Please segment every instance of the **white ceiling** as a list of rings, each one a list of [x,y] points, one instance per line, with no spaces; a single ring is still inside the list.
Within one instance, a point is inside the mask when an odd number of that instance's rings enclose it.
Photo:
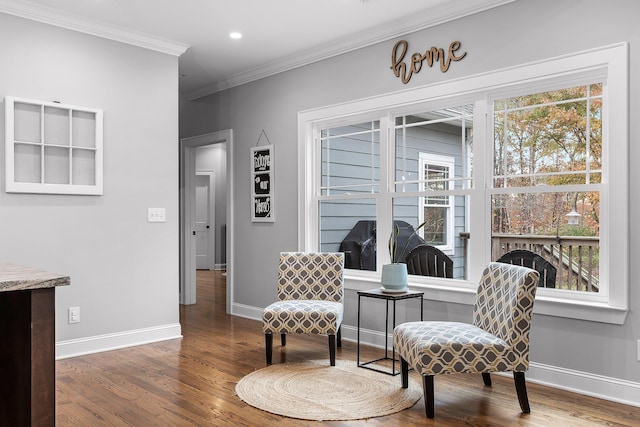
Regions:
[[[349,51],[504,4],[516,0],[0,0],[0,11],[88,33],[145,47],[179,56],[180,92],[191,99]],[[240,31],[244,36],[239,41],[228,38],[230,31]]]

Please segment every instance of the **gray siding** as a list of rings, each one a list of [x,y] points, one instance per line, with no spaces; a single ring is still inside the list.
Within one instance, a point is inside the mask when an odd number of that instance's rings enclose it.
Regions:
[[[371,134],[354,135],[323,141],[322,183],[332,186],[371,184],[372,178],[377,183],[379,179],[379,146],[376,133],[372,151]],[[463,170],[460,128],[444,124],[438,124],[427,127],[406,128],[406,137],[402,146],[402,133],[398,130],[396,153],[396,177],[398,181],[404,175],[407,181],[419,179],[419,153],[422,152],[453,157],[455,162],[455,175],[460,176]],[[322,202],[320,209],[320,250],[337,251],[341,242],[359,220],[375,220],[375,200],[371,199]],[[394,220],[403,220],[416,227],[418,223],[419,213],[418,199],[398,197],[394,202]],[[455,197],[455,205],[454,236],[465,230],[465,210],[463,197]],[[459,278],[464,277],[463,241],[455,237],[454,270],[454,277]],[[331,189],[329,194],[356,194],[369,193],[373,190],[378,191],[378,187],[367,186],[363,187],[351,187],[344,189]],[[350,133],[364,130],[364,127],[353,126],[330,130],[331,134]],[[418,184],[406,184],[405,191],[417,191]]]

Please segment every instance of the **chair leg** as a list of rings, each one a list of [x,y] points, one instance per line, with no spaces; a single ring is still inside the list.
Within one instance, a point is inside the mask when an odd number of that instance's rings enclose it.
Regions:
[[[408,389],[408,374],[409,370],[408,363],[404,358],[400,357],[401,374],[402,384],[402,388],[406,389],[407,387]]]
[[[530,413],[530,409],[526,387],[525,377],[524,372],[513,372],[515,385],[520,406],[523,413]]]
[[[329,345],[330,360],[330,364],[331,366],[335,366],[336,351],[336,336],[334,335],[328,335]]]
[[[342,347],[341,332],[341,326],[340,326],[337,331],[337,347],[340,348]]]
[[[265,333],[265,339],[266,357],[266,361],[267,365],[271,365],[272,363],[272,356],[273,338],[273,334],[269,333]]]
[[[434,418],[434,375],[423,375],[423,390],[425,405],[425,409],[426,417],[431,419]]]
[[[281,344],[283,347],[286,346],[286,334],[282,333],[281,336]]]
[[[484,383],[485,386],[492,386],[492,382],[491,378],[490,373],[482,373],[482,376]]]

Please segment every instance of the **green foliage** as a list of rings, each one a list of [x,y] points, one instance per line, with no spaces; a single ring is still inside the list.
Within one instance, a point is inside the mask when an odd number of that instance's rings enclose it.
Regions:
[[[566,214],[575,209],[582,215],[581,224],[590,230],[567,230],[580,235],[591,236],[598,235],[600,196],[598,192],[553,192],[553,186],[568,185],[579,185],[589,183],[601,183],[602,153],[602,84],[593,84],[527,95],[496,101],[495,110],[494,174],[511,176],[495,180],[494,186],[523,187],[548,186],[549,191],[538,195],[523,193],[496,198],[493,211],[493,232],[520,234],[556,234],[566,221]]]
[[[575,225],[565,225],[559,228],[559,236],[589,236],[593,237],[597,236],[596,231],[589,227],[584,225],[577,224]]]

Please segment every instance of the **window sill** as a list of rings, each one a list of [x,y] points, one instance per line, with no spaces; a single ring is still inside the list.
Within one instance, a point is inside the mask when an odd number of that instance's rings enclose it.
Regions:
[[[534,305],[534,314],[551,316],[621,325],[625,322],[628,311],[626,307],[615,307],[607,304],[554,298],[546,296],[538,296]],[[432,278],[433,283],[420,283],[410,282],[409,287],[414,290],[424,291],[425,299],[450,303],[473,305],[475,300],[476,287],[470,288],[467,281]],[[356,291],[367,290],[380,287],[380,276],[374,272],[360,272],[356,275],[345,274],[345,288]]]

